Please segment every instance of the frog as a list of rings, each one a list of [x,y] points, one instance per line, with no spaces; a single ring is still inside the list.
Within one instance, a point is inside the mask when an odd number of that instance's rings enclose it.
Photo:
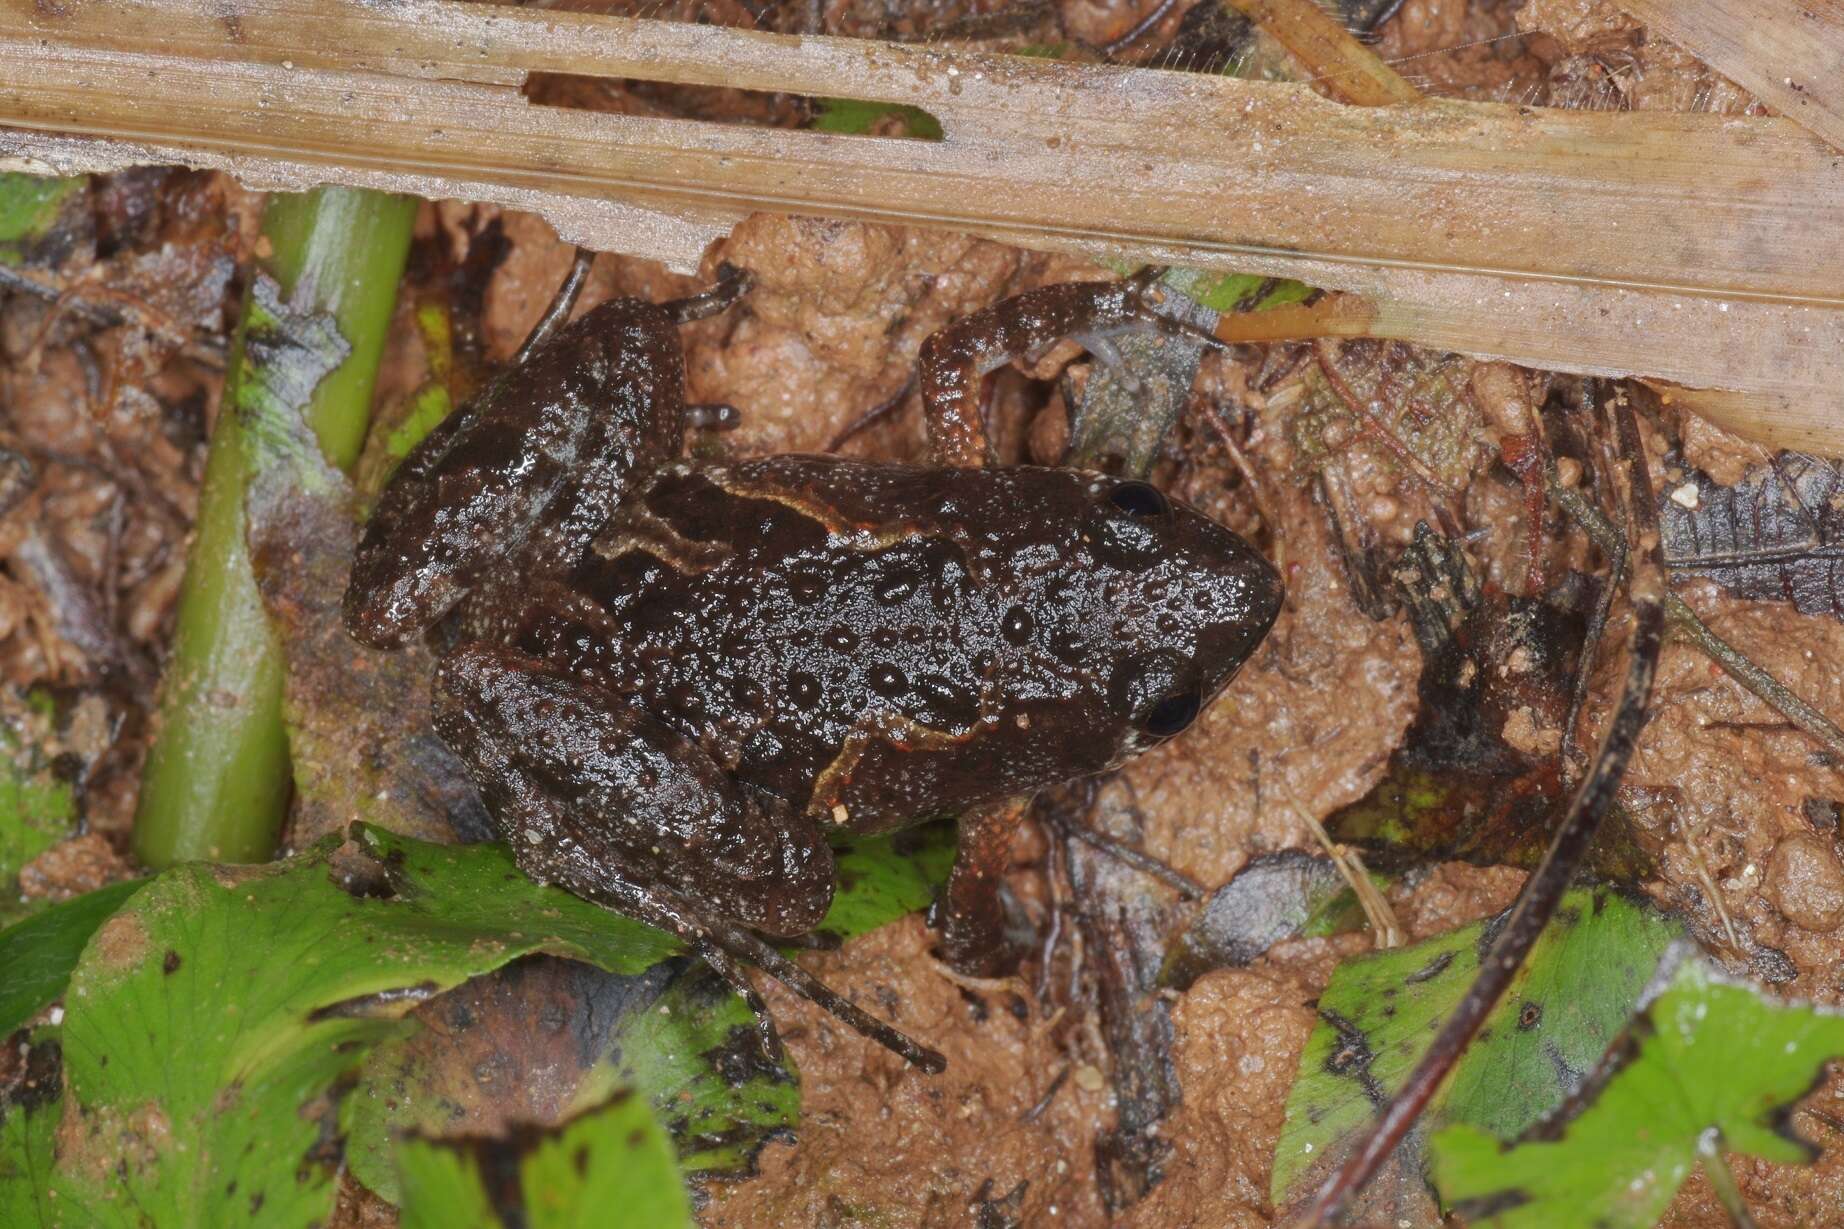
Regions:
[[[1243,538],[1150,483],[1070,468],[996,464],[982,411],[981,382],[990,371],[1070,336],[1101,355],[1123,331],[1173,328],[1140,281],[1039,286],[954,322],[925,340],[917,360],[930,463],[869,462],[832,454],[687,456],[688,431],[736,416],[729,407],[688,406],[680,325],[727,309],[748,290],[748,274],[727,267],[712,291],[664,303],[612,298],[523,348],[522,357],[413,449],[380,496],[356,548],[343,616],[353,638],[384,651],[426,636],[440,644],[432,704],[435,731],[461,761],[524,874],[676,935],[749,1002],[767,1050],[779,1052],[773,1023],[743,966],[752,964],[924,1069],[941,1070],[942,1057],[828,989],[780,949],[819,927],[837,890],[834,841],[890,833],[954,816],[960,825],[955,860],[934,912],[946,964],[966,975],[991,976],[1017,960],[1000,889],[1015,829],[1038,790],[1107,771],[1181,733],[1228,685],[1274,624],[1284,593],[1276,569]]]

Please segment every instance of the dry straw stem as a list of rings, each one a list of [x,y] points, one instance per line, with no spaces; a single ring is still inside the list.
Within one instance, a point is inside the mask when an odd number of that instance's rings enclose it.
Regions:
[[[1658,33],[1685,48],[1790,119],[1810,129],[1839,150],[1844,150],[1844,0],[1653,0],[1622,0],[1622,6]]]
[[[333,0],[0,1],[1,161],[68,172],[152,161],[222,167],[261,187],[335,182],[538,209],[575,241],[693,266],[707,243],[754,209],[952,228],[1038,248],[1288,277],[1365,296],[1371,333],[1538,366],[1605,375],[1641,374],[1692,388],[1732,390],[1785,412],[1773,423],[1741,422],[1756,437],[1844,454],[1835,391],[1844,385],[1844,158],[1786,119],[1557,111],[1441,100],[1377,107],[1339,106],[1301,86],[847,40],[431,0],[372,5]],[[533,70],[729,86],[920,105],[941,120],[942,142],[768,129],[530,106],[516,87]]]
[[[1417,102],[1422,94],[1359,40],[1315,0],[1229,0],[1235,7],[1274,38],[1311,71],[1314,80],[1330,89],[1334,97],[1350,104],[1376,106]]]

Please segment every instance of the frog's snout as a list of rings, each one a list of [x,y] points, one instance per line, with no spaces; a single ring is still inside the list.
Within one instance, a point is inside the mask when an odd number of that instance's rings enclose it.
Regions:
[[[1194,591],[1192,601],[1197,626],[1195,664],[1206,700],[1226,686],[1267,635],[1277,619],[1285,598],[1280,572],[1246,540],[1195,512],[1196,524],[1189,527]]]

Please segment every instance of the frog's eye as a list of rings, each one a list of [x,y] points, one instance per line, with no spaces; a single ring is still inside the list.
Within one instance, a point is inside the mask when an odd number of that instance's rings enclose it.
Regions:
[[[1165,545],[1160,526],[1171,514],[1171,502],[1156,488],[1143,482],[1129,481],[1117,484],[1093,504],[1087,519],[1086,539],[1093,543],[1097,554],[1104,560],[1117,566],[1137,570],[1157,561],[1164,553]]]
[[[1137,519],[1163,518],[1171,512],[1171,506],[1166,496],[1157,488],[1144,482],[1126,481],[1116,485],[1108,494],[1108,500],[1116,508]]]
[[[1194,721],[1200,710],[1201,698],[1199,691],[1194,687],[1186,690],[1168,695],[1157,702],[1143,720],[1142,726],[1149,735],[1160,738],[1171,737],[1183,731]]]

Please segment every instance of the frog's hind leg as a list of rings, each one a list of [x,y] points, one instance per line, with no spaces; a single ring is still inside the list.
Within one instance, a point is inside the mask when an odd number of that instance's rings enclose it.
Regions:
[[[1011,361],[1038,355],[1065,338],[1075,340],[1106,363],[1119,358],[1111,340],[1126,333],[1146,331],[1194,336],[1215,346],[1223,344],[1193,326],[1158,312],[1156,278],[1164,270],[1152,269],[1123,281],[1071,283],[1042,286],[1001,301],[932,334],[922,346],[919,362],[925,417],[936,461],[944,466],[977,467],[992,463],[982,405],[982,377]]]
[[[780,1052],[769,1015],[740,965],[751,962],[865,1035],[931,1072],[944,1069],[942,1057],[840,998],[750,930],[781,936],[805,933],[819,923],[831,901],[837,871],[819,828],[781,801],[759,794],[729,777],[698,747],[616,696],[506,647],[472,643],[443,658],[435,693],[436,730],[467,766],[521,871],[678,937],[750,1002],[769,1058]]]
[[[531,566],[568,567],[607,520],[635,480],[677,453],[681,443],[684,361],[674,320],[658,307],[631,298],[606,302],[563,328],[525,362],[506,371],[418,446],[385,488],[357,549],[344,607],[348,629],[372,647],[393,648],[430,627],[471,592],[506,577],[523,589]]]
[[[565,325],[590,257],[579,250],[577,262],[513,365],[439,426],[405,460],[380,498],[355,554],[344,610],[352,635],[375,648],[394,648],[425,631],[471,595],[465,620],[472,635],[501,634],[492,597],[501,591],[521,599],[537,578],[572,566],[637,480],[679,453],[685,428],[685,365],[677,325],[725,310],[750,289],[748,274],[726,265],[711,291],[658,305],[631,299],[610,300]],[[722,426],[725,416],[707,407],[700,421]]]

